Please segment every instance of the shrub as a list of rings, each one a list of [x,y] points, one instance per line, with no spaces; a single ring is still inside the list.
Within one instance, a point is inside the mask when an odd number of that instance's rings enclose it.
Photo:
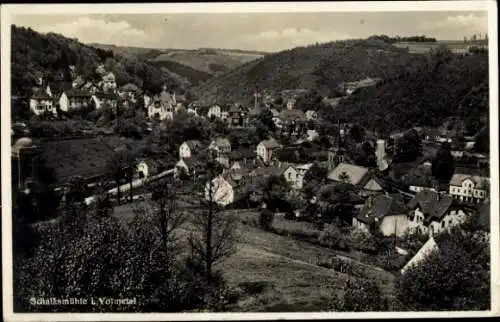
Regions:
[[[259,221],[260,227],[266,230],[269,230],[271,227],[274,219],[274,215],[271,211],[267,209],[263,209],[260,214]]]
[[[375,240],[371,234],[363,232],[359,230],[352,230],[349,237],[350,241],[350,246],[355,249],[367,253],[374,254],[378,252],[377,244]]]
[[[238,287],[242,289],[246,294],[251,295],[256,295],[262,293],[266,289],[270,287],[270,283],[267,281],[256,281],[254,282],[242,282],[238,284]]]

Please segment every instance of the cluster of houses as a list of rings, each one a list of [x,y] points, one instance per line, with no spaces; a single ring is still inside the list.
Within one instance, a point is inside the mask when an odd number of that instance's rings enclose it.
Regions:
[[[304,187],[306,175],[315,163],[328,169],[323,185],[316,188],[317,196],[321,194],[322,189],[340,184],[350,184],[356,192],[350,199],[356,210],[355,214],[350,223],[356,229],[368,232],[378,229],[385,236],[403,236],[408,233],[416,233],[433,236],[443,231],[462,223],[475,208],[489,201],[489,177],[455,173],[446,187],[436,186],[431,182],[411,183],[404,189],[394,184],[384,175],[390,166],[385,155],[385,142],[379,139],[376,146],[377,168],[369,168],[356,165],[337,148],[328,149],[328,161],[293,162],[280,159],[280,152],[287,148],[274,138],[264,140],[254,147],[232,149],[229,139],[220,137],[212,140],[209,144],[198,141],[186,141],[181,144],[179,150],[179,160],[175,167],[175,175],[197,176],[205,171],[207,150],[213,151],[217,162],[223,167],[223,172],[206,185],[206,196],[224,206],[238,203],[242,199],[258,193],[262,183],[271,176],[282,176],[288,184],[291,193],[300,193]],[[320,198],[314,197],[307,202],[314,205]],[[302,208],[295,212],[299,217]]]

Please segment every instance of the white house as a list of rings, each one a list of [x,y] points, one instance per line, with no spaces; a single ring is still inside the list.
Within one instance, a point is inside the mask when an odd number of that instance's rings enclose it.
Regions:
[[[209,146],[209,149],[214,150],[217,154],[218,156],[226,154],[229,154],[231,151],[231,146],[230,141],[226,138],[217,138],[211,142]]]
[[[489,178],[480,176],[461,174],[456,173],[452,177],[450,181],[449,188],[449,193],[452,197],[461,201],[473,202],[478,203],[483,202],[489,198],[488,194]]]
[[[116,80],[114,73],[110,72],[109,72],[102,77],[102,90],[105,92],[115,92],[117,87]]]
[[[93,95],[92,94],[92,99],[95,105],[96,109],[100,109],[102,107],[106,105],[112,108],[116,108],[116,107],[118,103],[118,97],[115,93],[110,93],[100,92]]]
[[[427,241],[401,270],[401,274],[405,274],[408,270],[415,267],[427,258],[431,254],[435,252],[439,251],[439,247],[434,238],[431,236]]]
[[[295,98],[291,98],[287,100],[286,106],[288,110],[290,110],[294,108],[295,106],[296,101]]]
[[[217,118],[222,120],[226,120],[228,118],[229,114],[226,108],[224,108],[219,105],[216,104],[211,107],[210,107],[208,111],[207,116],[210,120],[211,117]]]
[[[302,188],[304,184],[304,179],[305,175],[310,168],[312,167],[312,163],[308,164],[298,165],[297,166],[293,165],[288,166],[285,170],[283,174],[285,178],[285,180],[289,183],[291,188],[296,189],[302,189]]]
[[[191,157],[198,152],[201,147],[201,142],[197,140],[190,140],[182,143],[179,148],[179,158],[183,159],[184,158],[189,158]]]
[[[45,92],[40,91],[34,95],[30,98],[30,109],[35,115],[39,115],[43,113],[50,113],[55,115],[57,113],[53,101],[52,97]]]
[[[463,206],[451,197],[434,191],[421,191],[407,204],[410,210],[409,217],[409,229],[411,233],[419,233],[431,236],[442,232],[463,223],[468,218],[468,213]]]
[[[149,118],[155,118],[160,120],[169,119],[173,119],[174,112],[176,103],[171,94],[167,92],[166,86],[163,86],[162,92],[159,97],[153,98],[152,103],[148,107],[148,114]]]
[[[316,111],[312,110],[309,110],[305,112],[306,119],[309,121],[312,120],[314,121],[318,119],[318,113]]]
[[[270,140],[265,140],[260,142],[257,146],[257,152],[256,150],[257,155],[265,164],[269,164],[269,163],[272,159],[275,151],[280,148],[283,147],[274,139],[268,139]]]
[[[234,190],[233,188],[236,184],[228,177],[230,176],[219,175],[210,182],[207,182],[205,188],[205,197],[207,201],[211,200],[219,205],[226,206],[234,202]]]
[[[278,129],[282,127],[282,120],[280,116],[280,112],[277,110],[273,108],[271,110],[272,116],[273,114],[272,119],[275,125]]]
[[[404,204],[393,197],[384,195],[380,195],[375,198],[370,197],[367,205],[360,211],[359,215],[353,218],[353,227],[362,231],[369,232],[373,229],[378,229],[385,236],[396,236],[401,237],[406,233],[409,227],[409,220],[407,214],[408,210]]]
[[[59,99],[59,105],[61,110],[66,112],[71,109],[75,109],[84,107],[88,106],[91,100],[91,94],[87,91],[76,89],[70,89],[72,90],[67,90],[62,93]]]

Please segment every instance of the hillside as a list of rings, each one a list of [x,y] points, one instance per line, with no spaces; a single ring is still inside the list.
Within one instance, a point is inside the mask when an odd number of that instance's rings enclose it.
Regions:
[[[340,82],[357,80],[367,76],[374,77],[390,78],[405,71],[417,69],[423,58],[408,54],[406,50],[397,48],[386,42],[374,39],[367,40],[347,40],[296,48],[269,55],[257,60],[252,61],[197,88],[193,89],[193,94],[200,98],[200,104],[212,104],[216,99],[221,102],[236,101],[249,102],[252,98],[252,94],[257,87],[273,91],[302,88],[322,92],[327,94]]]
[[[421,69],[415,72],[404,74],[399,77],[370,88],[366,88],[342,101],[326,118],[331,121],[339,117],[343,117],[370,129],[384,133],[388,130],[404,129],[413,126],[439,126],[447,119],[454,117],[461,120],[472,134],[487,122],[489,109],[488,100],[488,56],[484,54],[468,56],[457,56],[444,53],[445,57],[440,54],[427,56],[428,61]]]
[[[147,91],[155,93],[160,91],[163,83],[173,90],[182,90],[187,87],[180,83],[166,72],[136,58],[119,55],[107,50],[95,48],[81,43],[74,39],[70,39],[58,34],[53,33],[43,34],[36,32],[29,28],[12,26],[11,68],[12,94],[22,96],[30,95],[32,87],[36,84],[39,77],[43,77],[46,81],[63,80],[71,80],[69,66],[74,64],[76,73],[87,79],[100,80],[100,76],[96,73],[96,68],[103,63],[106,69],[114,73],[119,86],[131,82],[141,87]]]
[[[169,70],[183,77],[189,78],[194,72],[188,70],[193,69],[199,72],[211,75],[220,75],[252,60],[262,57],[268,53],[258,51],[254,51],[235,49],[211,48],[187,49],[170,49],[148,48],[120,46],[104,44],[92,44],[92,46],[100,49],[113,51],[114,53],[131,57],[135,57],[141,60],[161,65],[166,67],[176,63],[177,67]],[[186,73],[179,73],[173,69],[179,69],[182,68]],[[180,68],[179,64],[185,66]]]
[[[201,49],[197,50],[170,50],[150,60],[152,62],[162,62],[167,61],[174,62],[188,66],[194,69],[215,75],[220,75],[236,68],[246,63],[254,60],[263,57],[261,53],[238,50],[212,49]]]

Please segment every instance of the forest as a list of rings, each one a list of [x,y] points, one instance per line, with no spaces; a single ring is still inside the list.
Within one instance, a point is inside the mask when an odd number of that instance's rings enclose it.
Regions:
[[[175,91],[182,86],[177,82],[165,71],[135,58],[118,55],[109,50],[98,49],[81,43],[74,39],[70,39],[58,34],[53,33],[41,34],[29,28],[19,27],[13,25],[11,29],[12,33],[11,62],[11,75],[12,95],[21,96],[29,96],[39,77],[43,77],[47,81],[70,81],[69,65],[74,65],[77,73],[85,79],[92,80],[100,80],[100,76],[96,73],[96,68],[103,63],[107,70],[114,73],[119,86],[130,82],[153,94],[160,91],[163,84]]]

